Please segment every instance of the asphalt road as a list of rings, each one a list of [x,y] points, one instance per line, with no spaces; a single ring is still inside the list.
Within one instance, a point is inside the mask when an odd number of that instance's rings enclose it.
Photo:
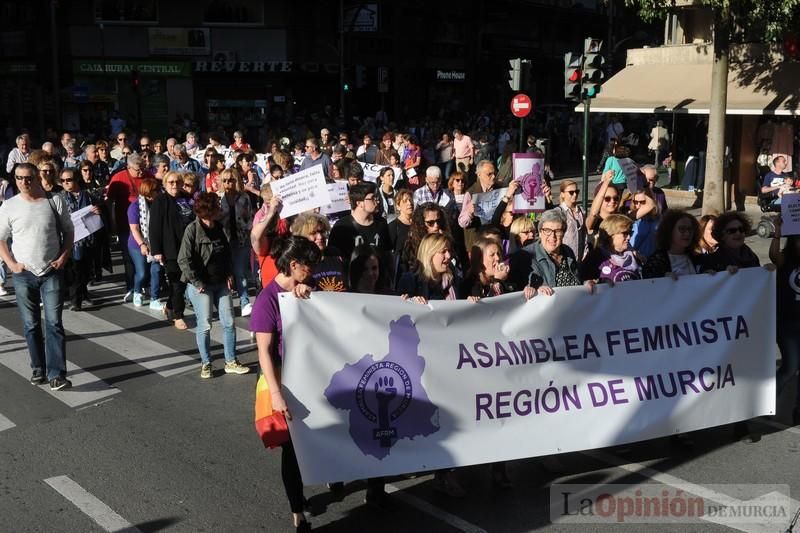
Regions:
[[[103,306],[84,313],[65,312],[72,391],[55,393],[28,383],[29,371],[20,321],[11,296],[0,298],[0,531],[18,532],[151,531],[293,531],[280,479],[279,451],[265,451],[252,429],[255,375],[223,375],[220,343],[214,343],[216,374],[212,380],[201,380],[193,333],[179,332],[150,312],[119,303],[122,291],[116,277],[113,282],[93,289]],[[756,422],[753,428],[764,436],[758,444],[739,441],[730,426],[696,432],[692,448],[666,438],[619,448],[560,456],[556,464],[550,459],[537,458],[510,463],[509,470],[515,486],[510,490],[494,489],[486,464],[457,471],[468,494],[458,501],[434,492],[430,474],[392,480],[393,508],[380,511],[364,505],[364,483],[349,483],[341,495],[333,495],[324,487],[307,487],[315,514],[311,519],[316,532],[397,532],[650,531],[785,531],[791,517],[779,525],[765,522],[731,528],[702,519],[690,524],[553,524],[550,514],[550,485],[554,483],[609,483],[658,484],[665,488],[687,486],[712,501],[727,502],[736,495],[714,484],[781,484],[780,492],[795,499],[790,505],[800,506],[800,428],[788,426],[792,390],[783,395],[776,419]],[[238,345],[240,360],[255,370],[256,355],[244,330]],[[763,258],[768,241],[750,236],[750,243]],[[237,325],[246,329],[246,320],[237,317]],[[336,449],[330,449],[330,460],[336,460]]]

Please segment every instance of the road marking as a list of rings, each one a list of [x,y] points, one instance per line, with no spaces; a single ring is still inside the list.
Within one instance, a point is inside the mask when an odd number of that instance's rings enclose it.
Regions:
[[[12,421],[1,414],[0,415],[0,432],[10,429],[16,426]]]
[[[689,492],[706,500],[712,501],[721,505],[730,506],[742,505],[743,501],[701,485],[690,482],[676,476],[659,471],[640,463],[628,463],[623,459],[609,453],[595,450],[580,452],[584,455],[594,458],[607,464],[641,476],[646,477],[660,483]],[[717,521],[710,517],[702,519],[734,529],[748,533],[774,532],[776,524],[763,524],[759,525],[730,523],[726,521]],[[784,495],[789,502],[792,514],[800,506],[800,502],[791,499],[788,495]],[[771,494],[760,497],[772,496]]]
[[[121,533],[141,533],[139,529],[135,527],[97,498],[67,476],[57,476],[43,480],[47,484],[69,501],[106,531]]]
[[[431,504],[430,503],[405,492],[400,488],[392,484],[386,484],[385,489],[388,494],[410,506],[414,507],[423,512],[432,516],[465,533],[487,533],[485,530]],[[414,483],[403,488],[410,487],[432,479],[432,476],[425,476]]]
[[[58,391],[51,391],[48,385],[39,388],[70,407],[76,407],[95,402],[103,398],[119,393],[119,389],[112,387],[96,376],[66,360],[67,377],[73,384],[72,388]],[[31,376],[30,359],[26,348],[0,354],[0,363],[21,376],[27,381]],[[15,339],[22,338],[9,330],[0,325],[0,343]]]
[[[250,340],[250,331],[236,326],[236,346],[237,350],[245,350],[256,346],[255,342]],[[219,320],[212,321],[211,339],[219,344],[223,344],[223,330]],[[146,306],[138,307],[132,306],[128,308],[152,318],[156,317],[160,320],[164,320],[160,312],[152,311]],[[191,309],[187,308],[184,313],[185,318],[195,316]],[[195,334],[196,328],[190,328],[185,330]]]
[[[184,371],[187,365],[197,365],[197,359],[183,354],[176,354],[176,350],[161,344],[137,333],[131,332],[119,325],[109,322],[89,313],[76,313],[68,312],[63,314],[63,321],[65,329],[74,334],[80,335],[93,343],[103,347],[147,369],[155,372],[164,378]]]

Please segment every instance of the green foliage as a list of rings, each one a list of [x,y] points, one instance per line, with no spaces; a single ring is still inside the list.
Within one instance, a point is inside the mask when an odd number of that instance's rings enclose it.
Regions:
[[[731,20],[731,41],[738,42],[767,41],[776,41],[782,39],[787,32],[798,27],[800,20],[800,0],[700,0],[698,3],[716,10],[729,8]],[[649,22],[663,19],[674,9],[672,0],[625,0],[625,4],[638,9],[642,19]]]

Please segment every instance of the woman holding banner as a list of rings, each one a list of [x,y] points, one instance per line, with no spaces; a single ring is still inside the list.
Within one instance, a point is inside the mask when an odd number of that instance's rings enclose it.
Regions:
[[[601,282],[615,283],[635,279],[641,279],[641,263],[638,255],[630,247],[630,241],[633,222],[628,216],[617,214],[609,214],[600,225],[597,244],[580,265],[580,278],[586,280],[595,280]]]
[[[282,324],[278,300],[279,293],[290,292],[299,298],[308,298],[310,294],[311,273],[314,266],[320,261],[321,253],[318,246],[305,237],[290,236],[274,242],[271,253],[279,273],[264,289],[256,300],[251,317],[250,328],[256,335],[260,371],[263,373],[271,393],[271,402],[274,410],[291,419],[291,414],[282,395],[280,373],[283,357]],[[288,498],[294,526],[298,532],[309,532],[310,527],[303,513],[304,504],[303,483],[292,442],[290,440],[282,445],[281,471],[284,488]]]
[[[700,261],[695,252],[700,238],[700,227],[695,217],[686,212],[675,210],[669,210],[664,213],[656,234],[656,250],[647,260],[642,269],[643,278],[649,279],[667,276],[675,279],[679,276],[697,274],[700,270]]]
[[[575,258],[579,262],[583,259],[588,251],[587,239],[586,216],[578,201],[579,195],[578,184],[572,180],[562,180],[560,184],[560,204],[558,207],[565,213],[567,223],[562,243],[571,249]]]
[[[400,279],[396,292],[404,299],[408,299],[425,306],[431,300],[454,300],[463,298],[461,291],[462,285],[461,281],[452,270],[451,260],[453,256],[453,246],[451,240],[447,235],[438,232],[426,235],[419,244],[416,255],[417,263],[415,272],[406,272]],[[462,498],[466,493],[452,470],[435,472],[434,489],[454,498]],[[469,295],[466,299],[473,302],[479,301],[479,297]]]
[[[797,317],[800,316],[800,304],[798,298],[800,291],[800,236],[796,235],[788,236],[784,249],[780,250],[782,218],[778,216],[775,220],[776,231],[770,246],[769,255],[771,260],[777,267],[777,340],[781,353],[781,364],[776,376],[777,394],[778,398],[800,369],[800,330]],[[793,425],[800,425],[800,375],[796,380],[796,395],[792,415]]]
[[[552,295],[554,287],[572,286],[581,285],[581,280],[578,264],[571,248],[565,245],[563,241],[567,226],[567,218],[562,209],[556,208],[544,212],[539,219],[539,241],[534,243],[519,251],[511,256],[511,278],[515,284],[534,288],[547,295]]]
[[[718,242],[718,247],[716,251],[701,258],[704,269],[719,272],[725,270],[760,266],[760,262],[757,256],[745,243],[745,239],[751,230],[750,221],[746,216],[738,212],[730,211],[720,215],[714,223],[712,235]]]

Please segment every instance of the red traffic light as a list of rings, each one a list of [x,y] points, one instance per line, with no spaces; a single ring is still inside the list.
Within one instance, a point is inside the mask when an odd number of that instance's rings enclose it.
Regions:
[[[582,72],[579,70],[575,70],[573,71],[572,71],[568,79],[571,82],[575,83],[582,79]]]

